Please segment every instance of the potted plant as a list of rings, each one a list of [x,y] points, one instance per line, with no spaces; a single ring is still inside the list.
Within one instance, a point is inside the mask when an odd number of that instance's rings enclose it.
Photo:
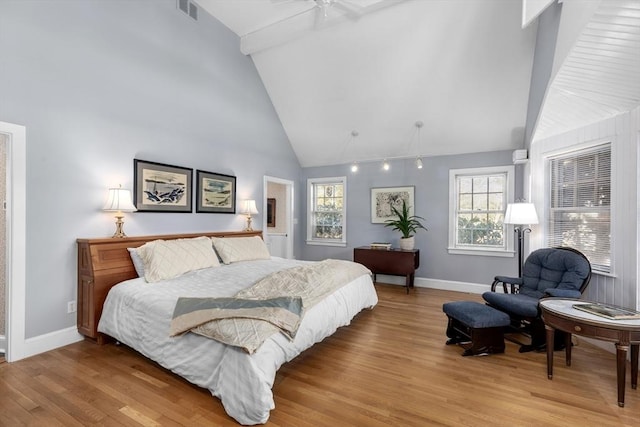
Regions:
[[[402,233],[402,237],[400,240],[400,248],[404,250],[411,250],[415,247],[414,236],[418,229],[423,229],[426,231],[428,229],[421,224],[420,220],[425,220],[422,217],[414,215],[409,215],[409,209],[406,204],[405,200],[403,200],[402,207],[402,211],[399,211],[395,206],[391,206],[392,211],[398,218],[385,221],[386,222],[385,227],[389,227]]]

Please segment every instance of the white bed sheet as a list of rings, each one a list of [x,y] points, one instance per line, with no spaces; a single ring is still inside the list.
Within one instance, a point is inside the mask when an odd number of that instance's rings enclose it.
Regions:
[[[131,347],[191,382],[207,389],[221,400],[226,412],[241,424],[250,425],[266,423],[274,406],[272,388],[277,369],[317,342],[334,333],[338,327],[348,325],[353,317],[363,309],[375,306],[378,300],[370,275],[364,275],[341,288],[307,311],[293,342],[281,334],[272,335],[252,356],[240,349],[194,334],[171,338],[168,332],[175,303],[179,297],[230,297],[272,272],[305,264],[305,261],[288,260],[274,257],[270,260],[250,261],[195,271],[171,280],[155,283],[146,283],[143,278],[128,280],[113,287],[107,297],[97,330]]]

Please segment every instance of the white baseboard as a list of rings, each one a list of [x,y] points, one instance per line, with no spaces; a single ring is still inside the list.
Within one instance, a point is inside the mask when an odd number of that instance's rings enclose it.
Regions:
[[[604,350],[610,353],[615,354],[616,352],[616,348],[613,342],[599,340],[591,338],[580,336],[573,335],[573,339],[577,339],[578,346],[581,340],[589,344]],[[627,353],[627,359],[630,359],[630,350]]]
[[[24,352],[21,358],[25,358],[71,344],[77,342],[81,341],[85,338],[80,334],[75,326],[35,337],[26,339],[24,343]]]
[[[481,294],[486,291],[490,291],[490,284],[481,284],[466,282],[449,281],[445,280],[424,278],[416,277],[414,281],[414,286],[417,287],[444,290],[477,294]],[[400,276],[391,276],[379,274],[377,276],[377,281],[390,284],[405,286],[405,278]]]

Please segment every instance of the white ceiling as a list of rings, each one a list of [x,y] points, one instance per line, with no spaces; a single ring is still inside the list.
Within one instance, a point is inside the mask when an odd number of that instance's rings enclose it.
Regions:
[[[240,36],[240,51],[251,56],[302,167],[329,165],[387,158],[454,154],[522,148],[536,32],[536,24],[521,29],[522,2],[513,0],[337,0],[326,9],[327,18],[314,0],[197,0],[198,4]],[[637,23],[637,0],[604,0],[576,46],[571,47],[567,64],[562,62],[547,93],[535,136],[539,138],[588,123],[594,113],[598,118],[637,103],[638,74]],[[623,58],[614,62],[613,70],[601,66],[604,61],[591,58],[592,65],[585,67],[581,48],[587,43],[600,56],[603,46]],[[596,81],[603,81],[597,107],[587,94]],[[587,100],[584,107],[567,121],[567,113],[580,97]],[[625,78],[598,80],[611,71]],[[612,92],[619,95],[615,101],[605,100]],[[585,82],[585,72],[593,77],[594,82]],[[418,120],[425,123],[420,130],[414,125]],[[625,99],[630,84],[633,94]]]
[[[337,0],[358,13],[345,14],[339,3],[330,6],[328,18],[316,25],[316,3],[312,0],[198,0],[198,4],[240,36],[242,49],[251,55],[302,167],[348,163],[352,161],[423,155],[435,155],[522,148],[536,27],[521,29],[521,3],[517,1],[495,0],[472,1],[466,0]],[[418,134],[415,124],[418,120],[425,123]],[[360,132],[357,138],[350,137],[353,130]],[[296,22],[304,17],[304,25]]]

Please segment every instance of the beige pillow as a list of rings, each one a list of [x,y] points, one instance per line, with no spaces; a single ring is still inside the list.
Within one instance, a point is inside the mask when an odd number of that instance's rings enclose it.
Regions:
[[[213,237],[211,238],[216,251],[222,260],[224,264],[229,264],[235,262],[242,261],[266,259],[270,259],[270,255],[267,247],[263,240],[257,236],[251,237],[237,237],[219,238]]]
[[[218,266],[220,265],[209,238],[204,236],[199,238],[167,240],[157,240],[147,243],[139,248],[138,251],[144,263],[144,275],[147,282],[155,282],[170,279],[178,276],[190,271],[205,268]]]

